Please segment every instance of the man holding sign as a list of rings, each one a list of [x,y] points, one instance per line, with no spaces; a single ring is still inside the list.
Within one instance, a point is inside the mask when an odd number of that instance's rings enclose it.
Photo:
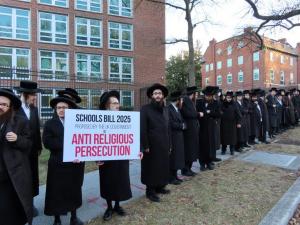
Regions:
[[[146,197],[151,201],[159,203],[160,199],[157,194],[167,194],[171,192],[165,188],[169,181],[169,166],[170,142],[168,109],[165,107],[164,100],[168,96],[168,91],[166,87],[160,84],[153,84],[147,91],[147,96],[151,99],[151,103],[143,106],[141,109],[141,147],[144,154],[141,164],[141,182],[146,185]]]

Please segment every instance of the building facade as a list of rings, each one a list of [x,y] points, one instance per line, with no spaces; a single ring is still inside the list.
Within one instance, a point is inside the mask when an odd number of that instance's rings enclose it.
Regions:
[[[224,91],[232,90],[233,91],[250,89],[255,88],[266,88],[275,87],[282,88],[297,87],[300,82],[299,65],[299,61],[298,59],[300,51],[300,44],[295,48],[288,44],[285,39],[275,40],[263,37],[264,47],[260,50],[257,38],[256,41],[250,39],[246,29],[244,34],[218,42],[214,39],[210,41],[209,45],[204,54],[204,63],[201,69],[202,77],[202,87],[209,85],[214,85],[218,86]]]
[[[165,58],[165,49],[163,42],[165,35],[165,10],[163,4],[154,4],[146,1],[134,0],[1,0],[0,5],[0,77],[1,87],[9,87],[18,86],[21,79],[35,80],[44,91],[39,97],[40,114],[43,119],[53,113],[49,106],[49,100],[56,95],[56,91],[68,87],[76,88],[83,99],[81,106],[87,108],[98,108],[99,98],[102,92],[111,89],[119,89],[121,94],[121,105],[126,108],[139,109],[142,88],[154,82],[164,82]]]

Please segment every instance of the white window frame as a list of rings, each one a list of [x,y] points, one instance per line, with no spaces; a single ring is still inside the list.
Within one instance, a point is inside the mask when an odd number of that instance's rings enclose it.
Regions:
[[[102,48],[103,46],[103,25],[102,20],[98,20],[89,18],[79,17],[75,17],[75,24],[74,22],[75,30],[75,35],[74,42],[75,40],[75,45],[80,46],[90,47],[97,48]],[[77,36],[81,36],[84,37],[82,35],[78,35],[77,32],[77,19],[86,19],[87,21],[87,26],[86,24],[87,30],[87,36],[86,34],[87,41],[87,45],[79,44],[77,42]],[[100,36],[100,46],[97,46],[91,45],[91,38],[94,38],[92,37],[91,36],[91,21],[93,20],[97,21],[99,22]]]
[[[206,64],[205,67],[205,71],[208,72],[209,72],[209,64]]]
[[[260,79],[259,68],[255,68],[254,70],[253,68],[253,80],[255,81],[259,81]],[[257,74],[257,78],[256,76]]]
[[[4,6],[0,6],[0,7],[12,9],[12,13],[10,14],[4,14],[2,15],[7,15],[11,16],[11,21],[12,25],[10,28],[12,30],[11,35],[12,33],[12,37],[0,37],[0,39],[10,39],[26,41],[31,41],[31,10],[27,9],[19,8]],[[21,28],[17,28],[17,17],[20,17],[24,19],[24,18],[28,18],[28,29]],[[28,30],[28,39],[21,38],[17,38],[17,29],[20,30],[24,31]],[[29,11],[28,12],[28,17],[22,16],[17,16],[17,10]],[[3,26],[3,28],[9,28],[7,27]]]
[[[243,83],[244,81],[244,74],[242,70],[241,69],[238,73],[238,81],[239,83]],[[242,78],[242,79],[239,78],[243,77]]]
[[[126,17],[132,18],[133,16],[133,0],[130,0],[131,9],[130,7],[131,12],[129,16],[121,14],[123,13],[122,0],[118,0],[118,14],[113,13],[112,14],[110,9],[111,3],[110,5],[111,1],[112,0],[108,0],[107,3],[107,7],[108,7],[107,11],[109,15],[117,16]],[[126,6],[125,9],[127,8]]]
[[[101,81],[103,78],[103,55],[90,54],[82,53],[76,53],[75,56],[75,65],[76,77],[76,81],[81,82],[95,82],[95,80],[92,80],[91,73],[93,72],[91,68],[93,67],[91,65],[93,60],[90,59],[94,56],[100,57],[100,72],[99,70],[100,75],[99,78],[96,79],[96,81]],[[78,61],[77,56],[79,55],[83,55],[87,56],[87,80],[84,80],[78,79],[78,74],[77,76],[78,70]]]
[[[243,56],[238,56],[238,65],[243,65]]]
[[[134,47],[134,41],[133,28],[133,24],[123,23],[111,21],[108,21],[108,27],[107,32],[108,30],[108,47],[109,49],[113,49],[127,51],[133,51]],[[122,48],[122,36],[123,38],[122,31],[123,33],[122,25],[130,25],[131,29],[125,31],[130,31],[131,44],[131,48],[129,49]],[[110,46],[111,43],[109,42],[113,41],[117,41],[116,39],[112,40],[111,40],[110,36],[111,28],[110,26],[112,23],[117,24],[119,25],[118,32],[118,36],[119,36],[118,40],[119,48],[113,47]],[[117,28],[112,28],[115,29]]]
[[[280,63],[283,64],[285,63],[285,59],[284,55],[280,55]]]
[[[227,48],[227,55],[231,55],[232,54],[232,50],[233,50],[231,45],[230,44]]]
[[[290,58],[290,66],[293,66],[294,64],[294,60],[292,56]]]
[[[209,85],[209,78],[207,78],[209,77],[205,78],[205,85]]]
[[[121,90],[120,93],[120,104],[123,108],[124,106],[124,99],[122,98],[126,97],[130,97],[128,96],[125,95],[124,97],[124,92],[130,92],[131,94],[130,99],[131,97],[131,105],[128,107],[134,107],[134,91],[132,90]]]
[[[128,57],[116,56],[110,55],[108,59],[109,77],[109,81],[111,82],[124,83],[133,83],[134,81],[134,61],[133,57]],[[123,71],[122,73],[123,65],[123,61],[122,63],[123,58],[126,58],[131,59],[131,72],[132,72],[131,76],[131,80],[129,81],[123,81]],[[115,57],[118,58],[118,62],[113,62],[116,63],[117,63],[119,67],[119,72],[118,74],[119,76],[118,80],[114,80],[117,78],[112,78],[111,75],[111,57]]]
[[[243,48],[244,46],[244,42],[243,41],[239,41],[238,46],[238,48]]]
[[[218,61],[217,64],[217,69],[222,69],[222,61]]]
[[[80,0],[82,1],[86,1],[87,3],[87,9],[82,9],[77,7],[78,3],[78,0],[75,0],[74,5],[74,6],[76,10],[85,11],[96,13],[102,13],[103,9],[103,1],[101,0],[99,0],[100,10],[100,11],[91,10],[91,5],[96,3],[92,2],[95,0]],[[97,2],[96,4],[98,4]]]
[[[50,3],[46,3],[40,2],[43,0],[38,0],[39,3],[44,5],[48,5],[64,8],[69,8],[69,0],[65,0],[66,1],[66,6],[56,5],[57,2],[60,2],[65,1],[63,0],[50,0],[53,2],[49,4]]]
[[[274,56],[273,52],[270,51],[270,61],[273,62],[274,60]]]
[[[39,80],[60,81],[66,81],[70,80],[69,73],[69,54],[68,52],[60,51],[42,50],[39,50],[38,53],[38,59],[39,69],[40,73],[38,78]],[[65,53],[67,57],[66,58],[66,66],[67,70],[63,72],[67,73],[66,74],[66,78],[64,79],[56,79],[55,75],[56,71],[56,58],[55,53]],[[45,75],[52,75],[52,79],[46,78],[41,77],[43,76],[42,70],[47,70],[41,68],[41,52],[50,52],[52,53],[51,60],[52,65],[51,66],[51,70],[48,70],[53,72]]]
[[[214,67],[213,63],[211,63],[210,66],[210,71],[213,71]]]
[[[229,67],[227,68],[232,67],[232,58],[228,58],[230,59],[227,59],[227,67]]]
[[[270,78],[270,83],[273,84],[274,84],[275,80],[275,73],[273,69],[272,68],[269,72]]]
[[[290,74],[290,83],[293,84],[294,82],[294,73],[292,71]]]
[[[253,61],[255,62],[260,60],[260,56],[259,51],[255,52],[253,54]]]
[[[0,48],[3,49],[7,48],[12,50],[12,53],[10,54],[4,54],[0,53],[0,57],[2,55],[8,55],[12,57],[12,65],[9,67],[1,67],[0,65],[0,69],[6,70],[4,69],[6,69],[12,73],[12,76],[6,77],[2,77],[1,74],[1,70],[0,73],[0,79],[13,79],[30,80],[31,78],[31,72],[30,74],[31,68],[31,50],[26,48],[17,48],[7,47],[1,46]],[[17,50],[27,50],[28,52],[28,56],[27,54],[28,60],[28,68],[25,68],[17,67]],[[17,70],[21,70],[25,71],[28,70],[28,77],[26,78],[22,77],[18,77],[18,74],[23,74]],[[25,74],[25,73],[26,72],[22,73]]]
[[[227,74],[227,78],[226,81],[227,79],[227,84],[232,84],[233,82],[233,77],[231,73]],[[230,77],[231,81],[229,83],[229,79]]]
[[[39,42],[45,43],[49,43],[63,45],[68,45],[69,43],[69,19],[68,15],[62,14],[58,14],[49,12],[39,11],[38,16],[38,38]],[[66,33],[63,35],[66,35],[66,43],[58,42],[55,41],[56,37],[55,35],[61,33],[57,33],[55,32],[56,28],[56,24],[55,15],[64,16],[66,17]],[[41,40],[41,14],[43,13],[52,15],[51,16],[51,31],[47,33],[51,33],[51,37],[52,41],[47,41]]]
[[[280,85],[285,85],[285,75],[284,71],[280,71]]]
[[[218,75],[217,78],[217,85],[220,86],[222,85],[222,75]]]

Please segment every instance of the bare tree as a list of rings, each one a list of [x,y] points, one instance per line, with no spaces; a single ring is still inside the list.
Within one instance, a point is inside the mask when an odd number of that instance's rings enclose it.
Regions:
[[[189,76],[188,77],[188,85],[190,86],[195,85],[195,60],[194,39],[193,34],[195,29],[198,25],[209,21],[208,16],[204,15],[202,19],[196,18],[195,14],[198,13],[195,9],[199,9],[206,4],[215,2],[212,0],[146,0],[146,1],[158,4],[163,4],[170,7],[180,11],[184,12],[185,18],[187,25],[187,39],[176,39],[164,42],[167,44],[173,44],[183,42],[188,44],[188,72]]]

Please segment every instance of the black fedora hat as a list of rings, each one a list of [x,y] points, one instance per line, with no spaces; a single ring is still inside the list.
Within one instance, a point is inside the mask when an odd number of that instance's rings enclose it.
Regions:
[[[59,96],[60,95],[68,95],[75,100],[76,103],[80,103],[82,100],[78,94],[78,93],[75,89],[71,88],[65,88],[64,90],[60,90],[57,92]]]
[[[190,95],[198,91],[198,88],[195,86],[189,86],[191,87],[187,87],[186,90],[186,94],[189,95]]]
[[[226,96],[234,97],[232,96],[234,95],[233,91],[227,91],[225,95]]]
[[[182,95],[182,91],[175,91],[171,93],[169,99],[171,101],[177,101]]]
[[[213,95],[217,93],[219,89],[219,87],[215,86],[208,86],[202,91],[204,95]]]
[[[235,94],[235,96],[243,96],[243,92],[241,91],[236,91]]]
[[[69,106],[69,107],[74,109],[78,108],[77,104],[67,95],[60,95],[56,97],[52,99],[51,98],[50,105],[53,108],[55,108],[58,103],[61,102],[67,103]]]
[[[119,101],[120,99],[120,94],[119,92],[115,90],[110,90],[112,91],[105,92],[101,95],[100,100],[99,109],[101,110],[105,110],[105,106],[110,97],[114,97],[118,99]]]
[[[275,91],[276,92],[277,92],[277,88],[273,87],[270,89],[269,88],[269,92]]]
[[[153,91],[158,89],[162,91],[165,98],[166,97],[168,96],[168,90],[164,85],[157,83],[156,83],[154,84],[147,89],[147,94],[148,98],[151,98],[153,93]]]
[[[15,87],[13,88],[19,92],[26,93],[35,93],[42,92],[42,89],[40,89],[37,87],[37,83],[33,81],[29,81],[25,80],[26,81],[20,81],[20,85],[19,87]]]
[[[244,90],[243,92],[244,96],[246,94],[250,94],[250,90]]]
[[[15,95],[11,89],[1,88],[0,89],[0,96],[3,96],[9,98],[14,109],[18,109],[21,107],[21,103],[22,104],[20,99]]]

